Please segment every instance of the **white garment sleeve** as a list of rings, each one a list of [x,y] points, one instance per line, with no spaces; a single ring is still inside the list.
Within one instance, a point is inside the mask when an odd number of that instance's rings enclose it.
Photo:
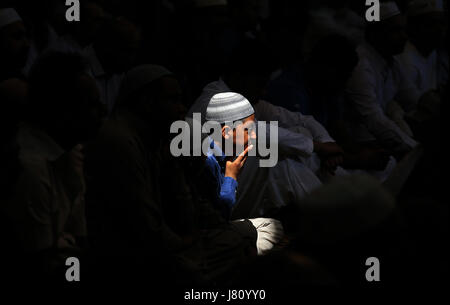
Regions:
[[[278,126],[278,149],[280,153],[285,156],[291,156],[310,157],[313,153],[314,149],[314,145],[312,139],[306,135],[301,133],[295,132]],[[270,129],[275,127],[271,124],[266,124],[266,139],[270,139]]]
[[[299,126],[303,127],[309,130],[312,136],[314,141],[323,143],[328,142],[335,142],[324,127],[311,116],[307,115],[304,115],[299,112],[293,112],[286,109],[282,107],[276,106],[266,101],[260,100],[255,106],[255,111],[259,120],[266,121],[278,121],[279,126],[283,128],[290,128],[294,127]]]
[[[284,231],[281,222],[275,219],[267,218],[257,218],[253,219],[248,219],[257,230],[257,243],[256,243],[258,255],[263,255],[267,254],[271,250],[281,241],[284,236]]]
[[[362,59],[354,71],[352,76],[348,83],[346,93],[349,100],[363,122],[371,133],[379,140],[386,145],[399,149],[405,145],[412,147],[416,146],[417,142],[415,141],[405,133],[391,120],[386,116],[382,107],[377,98],[376,89],[376,74],[366,60]]]
[[[397,61],[394,64],[394,72],[399,81],[399,85],[398,92],[395,98],[400,104],[407,114],[408,113],[415,110],[418,102],[421,96],[421,94],[418,88],[414,83],[413,77],[419,78],[417,68],[411,64],[411,68],[407,69]]]

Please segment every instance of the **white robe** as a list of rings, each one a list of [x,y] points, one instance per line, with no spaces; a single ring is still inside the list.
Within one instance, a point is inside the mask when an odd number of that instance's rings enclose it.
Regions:
[[[438,56],[436,51],[434,51],[427,57],[423,57],[412,43],[408,42],[403,53],[395,57],[398,59],[405,71],[410,77],[415,87],[421,95],[430,90],[434,90],[438,89]]]
[[[372,47],[368,44],[363,44],[358,47],[357,51],[359,55],[359,62],[352,75],[348,83],[346,90],[346,95],[350,103],[350,110],[353,111],[353,117],[349,119],[348,125],[353,137],[356,141],[363,142],[377,140],[394,149],[404,148],[406,146],[411,148],[416,146],[417,142],[400,129],[398,125],[389,118],[386,114],[386,109],[389,102],[396,100],[408,112],[414,110],[420,96],[420,94],[413,86],[395,58],[391,65]]]

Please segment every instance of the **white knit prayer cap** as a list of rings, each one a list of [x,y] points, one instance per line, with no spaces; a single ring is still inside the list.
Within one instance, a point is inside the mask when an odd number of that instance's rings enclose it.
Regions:
[[[19,15],[15,9],[11,8],[3,8],[5,9],[0,9],[0,28],[4,28],[3,27],[18,21],[22,21],[21,17]]]
[[[409,17],[413,17],[430,13],[443,12],[444,12],[444,5],[442,0],[414,0],[408,4],[407,11],[407,16]]]
[[[240,94],[232,92],[225,92],[216,94],[212,97],[207,107],[206,116],[206,121],[215,121],[221,124],[229,122],[233,122],[244,119],[254,114],[254,110],[251,104],[245,97]]]
[[[381,21],[383,21],[390,18],[401,14],[401,13],[396,3],[392,1],[388,1],[390,2],[386,2],[380,3],[380,17]]]

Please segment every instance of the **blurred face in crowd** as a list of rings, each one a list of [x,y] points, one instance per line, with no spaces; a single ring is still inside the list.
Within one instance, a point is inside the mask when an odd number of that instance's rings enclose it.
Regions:
[[[183,120],[185,116],[187,111],[182,102],[182,92],[181,87],[179,83],[175,78],[171,77],[163,77],[161,80],[161,92],[158,98],[158,103],[162,108],[164,115],[168,120],[170,124],[174,121],[179,120]]]
[[[141,34],[138,28],[130,22],[124,20],[120,20],[115,23],[109,31],[107,38],[101,38],[101,42],[96,44],[95,48],[98,54],[99,59],[107,71],[117,73],[121,73],[126,71],[131,68],[137,56],[141,42]]]
[[[95,3],[89,2],[81,2],[81,10],[80,14],[83,16],[80,22],[75,22],[68,25],[73,34],[82,45],[84,46],[88,45],[93,42],[99,30],[102,21],[105,15],[103,8]]]
[[[265,74],[255,74],[233,73],[230,77],[226,77],[225,82],[230,86],[233,91],[240,93],[248,99],[251,104],[254,104],[258,102],[264,94],[267,83],[269,79],[269,75]]]
[[[100,25],[102,19],[106,15],[102,7],[94,3],[87,2],[82,9],[83,19],[80,23],[82,27],[82,33],[91,37],[91,41],[93,40],[93,36],[97,32]]]
[[[18,69],[22,68],[26,63],[30,45],[27,35],[26,29],[22,21],[18,21],[4,27],[0,29],[0,61],[5,62],[5,64],[13,68]]]
[[[68,127],[68,134],[71,134],[76,143],[82,143],[88,140],[94,136],[100,127],[104,113],[103,106],[100,102],[98,88],[93,78],[88,75],[83,75],[79,77],[78,82],[74,86],[73,94],[71,96],[73,108],[65,114],[62,118],[63,121],[61,123]]]
[[[122,44],[117,46],[117,48],[114,53],[112,53],[113,58],[117,64],[118,71],[125,71],[131,67],[135,60],[137,56],[140,44],[141,38],[140,33],[134,32],[124,40]]]
[[[403,52],[405,46],[408,38],[406,32],[406,18],[402,15],[398,15],[383,21],[383,31],[378,34],[382,35],[378,38],[382,41],[387,54],[394,56],[399,54]]]

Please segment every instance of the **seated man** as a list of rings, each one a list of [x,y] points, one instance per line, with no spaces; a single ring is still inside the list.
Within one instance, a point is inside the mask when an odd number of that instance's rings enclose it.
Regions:
[[[94,81],[88,74],[80,56],[57,53],[49,53],[34,65],[30,78],[29,96],[30,108],[28,122],[19,129],[18,142],[20,149],[19,155],[22,169],[13,198],[5,211],[14,225],[12,231],[16,234],[23,253],[37,255],[42,258],[38,266],[45,266],[45,271],[52,273],[55,267],[64,266],[65,258],[83,248],[86,236],[86,227],[84,211],[84,185],[82,144],[86,142],[99,127],[101,122],[100,118],[98,92]]]

